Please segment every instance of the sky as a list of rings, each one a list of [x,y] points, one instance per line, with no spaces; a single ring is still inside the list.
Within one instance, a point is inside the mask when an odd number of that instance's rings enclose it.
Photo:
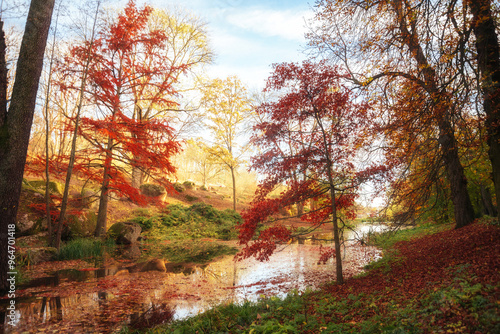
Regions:
[[[305,24],[307,19],[313,16],[312,7],[315,1],[301,0],[201,0],[150,0],[146,2],[156,7],[164,7],[177,6],[188,10],[206,22],[211,44],[216,55],[215,64],[209,67],[208,73],[211,78],[224,78],[230,75],[237,75],[242,82],[251,90],[262,90],[268,77],[272,70],[273,63],[302,61],[307,58],[303,51],[307,42],[304,36],[307,29]]]

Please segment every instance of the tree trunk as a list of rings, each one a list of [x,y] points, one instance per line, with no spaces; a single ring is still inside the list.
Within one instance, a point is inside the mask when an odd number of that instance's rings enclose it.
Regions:
[[[341,250],[340,239],[337,216],[335,194],[335,190],[333,187],[333,181],[331,175],[331,170],[329,176],[331,186],[330,189],[331,204],[332,216],[333,228],[335,249],[336,271],[336,280],[337,284],[344,284],[343,275],[342,261]]]
[[[22,181],[38,88],[39,80],[43,65],[43,60],[54,4],[55,0],[32,0],[29,11],[18,60],[14,85],[8,112],[0,110],[0,229],[0,294],[5,294],[8,290],[8,236],[9,226],[15,225],[19,203]],[[5,105],[6,101],[0,101],[1,105]]]
[[[50,138],[49,105],[50,98],[50,94],[52,81],[52,73],[54,58],[55,46],[56,40],[57,24],[59,15],[59,11],[58,9],[56,18],[54,31],[53,40],[49,65],[49,72],[46,91],[45,102],[45,148],[45,175],[46,179],[45,196],[47,228],[48,232],[48,244],[53,247],[54,241],[53,230],[51,213],[51,209],[50,186],[49,188],[50,180],[50,172],[49,168],[50,160],[49,150]]]
[[[237,211],[236,210],[236,187],[235,174],[234,167],[230,167],[231,174],[232,178],[233,194],[233,210]]]
[[[496,217],[497,215],[497,211],[492,201],[491,194],[488,188],[483,185],[482,184],[480,188],[481,194],[481,205],[483,209],[483,214],[487,215],[491,217]]]
[[[454,207],[454,214],[456,222],[456,229],[465,226],[473,222],[474,218],[474,210],[467,189],[467,181],[461,164],[459,158],[458,149],[452,124],[449,119],[451,112],[449,102],[451,98],[438,88],[438,80],[435,70],[428,61],[426,54],[420,44],[419,38],[412,17],[411,8],[407,14],[404,1],[399,0],[391,3],[396,14],[403,41],[408,46],[411,56],[417,63],[421,71],[420,75],[422,76],[425,83],[425,88],[433,102],[434,113],[436,120],[436,124],[439,128],[439,140],[447,174],[447,177],[451,187],[451,194]]]
[[[143,172],[141,169],[135,166],[132,166],[132,186],[137,189],[139,189],[142,184],[144,179]]]
[[[448,180],[450,184],[451,195],[454,208],[455,227],[460,228],[466,226],[474,221],[474,211],[467,188],[467,181],[459,157],[457,145],[450,122],[443,121],[439,126],[440,132],[439,137],[439,141],[445,164]]]
[[[76,146],[81,110],[83,106],[84,95],[89,66],[91,61],[91,52],[94,44],[95,30],[97,22],[97,17],[99,12],[100,0],[97,4],[92,31],[91,40],[89,45],[86,63],[80,86],[79,99],[75,121],[75,127],[73,131],[73,137],[71,143],[71,147],[70,158],[67,171],[63,196],[61,203],[61,207],[55,242],[55,246],[59,251],[61,242],[62,228],[65,218],[69,194],[69,187],[71,180],[74,166],[76,151]]]
[[[492,176],[495,187],[495,191],[497,204],[497,212],[500,212],[500,104],[500,48],[499,43],[491,8],[491,0],[472,0],[468,2],[473,18],[473,23],[472,27],[476,38],[477,59],[480,76],[480,81],[483,97],[483,106],[486,117],[487,142],[489,146],[488,154],[492,165]]]
[[[96,228],[95,233],[95,237],[100,237],[105,235],[107,228],[107,211],[109,199],[110,172],[111,165],[112,159],[112,155],[113,139],[108,137],[107,151],[104,165],[104,169],[103,178],[100,197]]]

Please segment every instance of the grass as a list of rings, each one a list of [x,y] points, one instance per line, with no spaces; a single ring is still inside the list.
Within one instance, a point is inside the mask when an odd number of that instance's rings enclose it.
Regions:
[[[203,238],[212,238],[226,240],[236,239],[238,234],[236,225],[242,221],[241,216],[233,210],[228,209],[224,210],[218,210],[209,205],[202,203],[196,203],[190,206],[186,206],[178,204],[168,205],[162,214],[138,216],[130,220],[141,225],[147,237],[162,240],[196,239]]]
[[[402,241],[406,241],[426,235],[437,233],[446,230],[451,229],[453,225],[447,224],[439,224],[427,223],[419,225],[406,229],[399,229],[395,231],[388,231],[380,233],[371,233],[369,236],[369,244],[376,246],[384,250],[388,250],[392,248],[395,244]]]
[[[89,259],[99,258],[103,256],[106,250],[111,250],[114,246],[114,242],[111,240],[103,241],[99,239],[77,238],[79,239],[74,239],[67,242],[62,245],[56,257],[58,261],[59,260]]]
[[[386,258],[383,263],[372,267],[366,275],[348,280],[344,285],[328,284],[318,291],[299,294],[293,291],[284,300],[274,297],[261,299],[255,303],[246,302],[240,305],[231,304],[219,306],[192,318],[149,329],[147,333],[360,333],[500,333],[500,282],[498,269],[500,265],[500,230],[498,226],[477,223],[457,230],[442,226],[420,226],[410,231],[402,231],[381,237],[379,241],[398,256]]]

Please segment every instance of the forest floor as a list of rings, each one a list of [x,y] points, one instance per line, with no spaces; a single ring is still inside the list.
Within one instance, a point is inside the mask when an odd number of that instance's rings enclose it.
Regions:
[[[475,334],[500,333],[500,225],[491,222],[481,222],[456,230],[451,225],[438,227],[438,233],[434,225],[425,226],[416,233],[417,237],[395,243],[386,241],[385,236],[373,242],[384,249],[384,257],[367,268],[367,272],[356,277],[348,279],[345,284],[328,283],[321,290],[301,294],[291,292],[284,300],[269,296],[256,303],[230,304],[216,307],[198,316],[149,329],[150,333],[321,333],[471,333]],[[181,193],[168,195],[166,203],[189,205],[202,202],[221,210],[233,208],[230,189],[222,188],[210,191],[188,189]],[[140,207],[127,201],[111,201],[110,206],[109,224],[129,218]],[[44,272],[68,268],[86,270],[88,264],[81,260],[45,262],[36,267]],[[168,319],[169,311],[160,310],[158,319],[150,318],[139,332],[149,331],[144,328]],[[139,285],[134,281],[131,286],[142,286],[137,291],[138,297],[151,280],[148,273]],[[240,197],[237,206],[238,212],[248,206],[251,196]],[[36,247],[41,245],[43,239],[34,237],[31,244],[27,238],[25,247]],[[389,240],[397,240],[401,234],[387,235]],[[291,221],[292,226],[301,227],[301,222]],[[118,279],[138,279],[134,276],[125,276]],[[149,206],[147,210],[154,211],[159,209]],[[33,270],[31,278],[39,276]],[[29,202],[32,198],[24,198]]]
[[[421,236],[392,244],[385,244],[384,257],[371,265],[366,273],[348,280],[342,285],[331,283],[324,286],[321,290],[299,294],[290,294],[283,300],[276,298],[264,298],[260,302],[221,306],[190,319],[151,329],[150,333],[370,333],[456,333],[491,334],[500,333],[500,228],[498,224],[480,222],[457,230],[449,228],[434,234]]]

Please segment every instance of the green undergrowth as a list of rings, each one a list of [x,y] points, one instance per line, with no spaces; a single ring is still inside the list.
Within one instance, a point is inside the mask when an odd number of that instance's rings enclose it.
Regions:
[[[209,205],[202,203],[196,203],[190,206],[186,206],[178,204],[169,205],[158,214],[149,216],[147,215],[140,215],[131,219],[142,227],[146,238],[151,238],[165,240],[211,238],[226,240],[236,239],[238,235],[238,230],[234,227],[241,222],[241,216],[233,210],[218,210]]]
[[[184,240],[170,242],[153,245],[149,245],[143,253],[142,256],[148,258],[154,257],[159,258],[165,258],[167,261],[175,263],[207,263],[218,257],[226,255],[233,255],[239,252],[237,248],[210,241],[194,240],[187,242]]]
[[[500,230],[498,226],[477,223],[457,230],[448,230],[443,227],[427,229],[421,226],[412,231],[403,231],[385,239],[385,253],[397,254],[370,268],[366,275],[348,280],[343,286],[334,283],[326,284],[321,290],[302,293],[290,292],[284,300],[274,297],[260,299],[256,303],[246,302],[239,305],[231,304],[218,306],[194,317],[149,329],[146,333],[344,333],[500,333],[500,281],[498,268],[500,264]]]
[[[399,229],[394,231],[390,230],[385,232],[377,233],[373,233],[369,235],[369,244],[376,246],[384,250],[388,250],[392,248],[395,243],[402,241],[406,241],[426,235],[434,234],[443,231],[453,228],[453,226],[449,224],[426,223],[404,229]]]
[[[113,252],[114,244],[113,240],[109,240],[103,241],[99,239],[81,238],[77,238],[69,241],[62,244],[60,250],[56,256],[57,261],[58,260],[91,259],[97,259],[102,257],[106,251],[109,252]]]

